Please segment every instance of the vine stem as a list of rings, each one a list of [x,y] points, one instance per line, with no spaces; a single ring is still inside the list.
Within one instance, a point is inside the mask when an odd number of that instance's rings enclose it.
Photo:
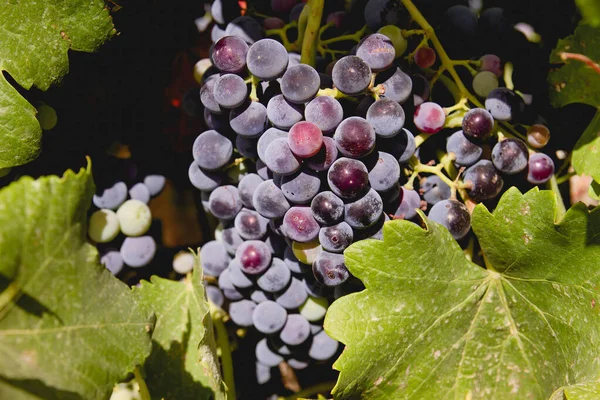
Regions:
[[[223,310],[210,303],[211,315],[216,332],[216,339],[217,345],[220,350],[221,364],[223,372],[223,380],[227,389],[227,398],[235,400],[236,396],[234,376],[230,345],[226,328],[223,319],[226,315]]]
[[[148,388],[141,372],[140,366],[136,366],[134,369],[134,375],[137,382],[139,386],[139,390],[140,396],[142,400],[151,400],[151,397]]]
[[[308,8],[308,19],[302,40],[301,63],[307,64],[314,67],[316,64],[316,54],[318,39],[318,34],[320,31],[320,27],[324,4],[324,0],[309,0],[305,7]]]

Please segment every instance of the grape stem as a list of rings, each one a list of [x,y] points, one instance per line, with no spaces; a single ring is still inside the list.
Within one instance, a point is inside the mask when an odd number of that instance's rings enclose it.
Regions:
[[[253,75],[250,75],[251,91],[249,95],[250,100],[254,102],[258,102],[259,100],[257,93],[257,88],[260,83],[260,79],[259,79]]]
[[[227,398],[232,399],[236,399],[234,376],[230,345],[226,328],[224,324],[224,319],[227,315],[223,310],[211,303],[209,303],[211,316],[216,332],[216,338],[217,346],[220,352],[221,363],[223,374],[223,378],[226,388]]]
[[[572,177],[576,175],[578,175],[574,172],[568,172],[568,173],[562,176],[558,177],[556,177],[556,180],[558,185],[562,184],[566,182]]]
[[[426,35],[425,31],[421,29],[404,30],[404,29],[400,31],[402,35],[405,39],[415,35]]]
[[[323,32],[320,32],[317,44],[317,50],[322,57],[326,56],[328,54],[333,57],[337,53],[341,54],[345,54],[347,52],[342,50],[329,49],[328,46],[334,43],[346,41],[353,41],[357,43],[361,40],[367,29],[367,27],[365,24],[360,30],[353,33],[334,37],[329,39],[323,40],[320,39],[320,34]],[[328,24],[324,26],[331,25]]]
[[[281,39],[282,43],[288,52],[295,52],[299,50],[299,45],[296,43],[290,42],[287,35],[287,31],[292,28],[296,28],[298,25],[297,21],[294,21],[287,24],[282,28],[266,30],[265,32],[266,36],[270,36],[277,35]]]
[[[303,11],[308,9],[307,19],[306,27],[303,32],[301,58],[301,63],[307,64],[316,67],[316,58],[317,44],[319,41],[318,35],[320,31],[321,22],[324,4],[324,0],[309,0]]]
[[[447,116],[453,112],[453,111],[462,110],[468,111],[469,109],[467,105],[468,100],[466,97],[462,97],[454,106],[449,107],[445,107],[444,110]]]
[[[133,373],[139,387],[139,392],[140,394],[141,400],[151,400],[151,397],[147,386],[139,365],[134,368],[134,369]]]

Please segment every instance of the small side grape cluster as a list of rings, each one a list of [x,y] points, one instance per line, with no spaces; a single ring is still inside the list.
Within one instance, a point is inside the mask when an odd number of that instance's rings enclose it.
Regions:
[[[88,222],[88,236],[92,242],[96,243],[101,253],[100,262],[115,275],[119,274],[125,265],[132,268],[138,268],[148,265],[153,259],[156,253],[157,247],[155,239],[148,233],[152,224],[152,215],[148,204],[151,198],[158,195],[163,189],[166,181],[164,176],[152,174],[146,176],[140,181],[128,187],[126,183],[132,177],[126,175],[137,174],[137,170],[134,164],[128,163],[128,167],[124,171],[123,177],[104,188],[100,188],[93,198],[93,207]]]

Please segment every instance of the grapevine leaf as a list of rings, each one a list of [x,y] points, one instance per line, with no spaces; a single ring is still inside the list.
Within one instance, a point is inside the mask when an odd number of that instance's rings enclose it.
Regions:
[[[152,398],[177,399],[224,399],[225,395],[216,354],[216,347],[209,307],[202,282],[202,272],[197,262],[192,275],[179,282],[152,276],[151,282],[143,281],[139,289],[134,290],[140,301],[155,312],[157,321],[152,337],[153,347],[144,367],[147,377],[147,382]]]
[[[554,393],[549,400],[596,400],[600,391],[600,382],[596,381],[594,382],[588,382],[581,384],[577,384],[561,388]]]
[[[108,38],[115,33],[111,18],[103,0],[48,0],[33,2],[4,0],[0,6],[0,32],[2,39],[0,46],[0,71],[7,71],[17,83],[25,89],[29,89],[34,85],[42,90],[47,90],[51,84],[59,81],[68,71],[68,58],[67,51],[70,49],[90,52],[95,50]],[[6,79],[4,75],[0,74],[0,123],[0,168],[10,167],[26,163],[36,158],[40,150],[41,142],[41,129],[35,117],[36,112],[34,107],[26,101]]]
[[[472,221],[473,230],[478,237],[489,268],[485,269],[469,261],[446,229],[424,217],[425,229],[406,221],[391,221],[384,225],[384,241],[368,240],[353,244],[345,253],[348,269],[365,284],[366,290],[339,299],[332,304],[326,316],[325,329],[334,338],[346,344],[346,349],[333,366],[341,372],[333,394],[336,399],[364,398],[373,399],[403,398],[546,399],[561,387],[596,382],[600,376],[600,361],[597,351],[600,339],[600,278],[600,208],[591,213],[581,204],[571,207],[560,224],[555,225],[556,200],[553,192],[532,190],[524,195],[512,187],[502,197],[495,211],[491,213],[481,204],[475,208]]]
[[[143,363],[151,348],[149,333],[152,315],[143,309],[126,285],[115,278],[99,263],[97,249],[86,242],[86,211],[90,204],[94,190],[90,167],[76,174],[68,170],[63,177],[50,176],[34,180],[27,176],[0,191],[0,337],[0,398],[5,399],[96,399],[107,398],[116,382],[125,378],[136,365]]]
[[[585,24],[579,24],[573,35],[560,40],[550,56],[550,63],[565,63],[561,67],[549,73],[548,78],[550,86],[550,99],[553,106],[560,107],[573,103],[584,103],[596,107],[600,106],[600,74],[583,62],[576,60],[562,61],[560,54],[565,52],[587,56],[596,64],[600,59],[600,28],[595,28]]]
[[[600,26],[600,3],[596,0],[576,0],[576,4],[580,10],[585,22],[586,22],[592,26],[596,27]]]
[[[584,174],[592,176],[594,180],[600,182],[600,111],[598,111],[574,147],[572,155],[572,164],[575,170],[579,174]]]

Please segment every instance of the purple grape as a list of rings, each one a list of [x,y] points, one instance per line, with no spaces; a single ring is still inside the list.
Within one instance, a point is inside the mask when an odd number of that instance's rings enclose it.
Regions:
[[[268,219],[260,215],[258,212],[246,209],[242,209],[236,216],[234,221],[234,225],[237,231],[242,238],[248,240],[257,240],[262,238],[267,234]]]
[[[364,196],[353,202],[345,204],[344,221],[354,228],[359,229],[363,229],[371,226],[377,222],[382,214],[383,210],[383,202],[379,194],[375,190],[371,189]]]
[[[395,157],[388,153],[381,151],[377,152],[377,156],[373,166],[369,170],[369,181],[371,188],[379,192],[388,191],[397,185],[400,178],[400,167],[398,162]]]
[[[257,305],[250,300],[242,299],[242,300],[231,302],[229,306],[229,316],[233,322],[237,325],[241,327],[249,327],[253,325],[252,316],[254,311]]]
[[[288,133],[285,131],[275,128],[269,128],[262,134],[258,140],[257,146],[257,150],[259,158],[264,161],[265,157],[265,152],[269,144],[276,139],[281,138],[287,139]]]
[[[524,170],[528,165],[529,155],[527,147],[523,141],[516,139],[508,138],[497,143],[492,150],[492,162],[499,171],[509,175],[518,173]]]
[[[148,265],[154,258],[156,251],[156,243],[151,236],[142,236],[138,237],[126,237],[121,246],[120,253],[124,263],[133,268],[139,268]]]
[[[410,96],[412,92],[412,81],[409,75],[403,72],[400,68],[396,68],[395,73],[390,77],[382,84],[384,88],[384,92],[381,96],[382,98],[386,98],[397,102],[403,104]]]
[[[261,39],[252,44],[249,49],[247,54],[246,61],[249,70],[251,74],[260,79],[269,81],[278,78],[285,72],[288,65],[288,54],[286,49],[282,44],[275,40],[271,39]]]
[[[482,140],[488,137],[492,133],[494,126],[494,119],[490,113],[487,110],[479,108],[475,108],[468,111],[463,118],[462,127],[463,133],[465,137],[471,140]]]
[[[436,203],[429,212],[428,216],[431,220],[445,226],[456,241],[462,238],[470,231],[470,215],[466,206],[462,203],[453,199],[448,199]]]
[[[298,346],[308,340],[311,335],[309,322],[300,314],[289,314],[285,325],[279,335],[280,340],[288,346]]]
[[[313,215],[310,207],[302,207],[296,206],[290,208],[286,213],[283,219],[283,223],[282,228],[287,237],[296,242],[308,242],[316,238],[317,238],[320,228]]]
[[[395,56],[395,50],[391,40],[383,34],[375,33],[364,37],[358,45],[356,55],[365,61],[373,71],[380,71],[385,69],[393,63]]]
[[[263,216],[267,218],[282,218],[290,207],[291,206],[281,190],[274,184],[273,180],[266,180],[257,186],[254,192],[252,202],[256,210]]]
[[[252,314],[252,318],[253,324],[258,331],[266,335],[272,334],[280,331],[285,325],[288,317],[287,312],[282,306],[273,301],[267,300],[257,305]]]
[[[211,58],[214,64],[220,71],[228,73],[237,73],[242,71],[246,65],[246,59],[249,48],[245,41],[239,37],[235,36],[225,36],[217,41],[212,48]]]
[[[349,278],[350,274],[344,262],[344,255],[323,251],[317,256],[317,258],[313,264],[312,268],[314,276],[319,283],[329,287],[334,287],[343,283]]]
[[[244,206],[250,208],[254,208],[252,201],[253,195],[258,185],[264,181],[259,175],[252,173],[246,175],[242,178],[238,184],[238,190],[240,198]]]
[[[248,96],[248,92],[246,84],[242,78],[235,74],[224,74],[217,79],[213,87],[213,97],[218,104],[223,108],[230,109],[238,107],[242,105]]]
[[[465,183],[471,182],[472,187],[467,191],[470,198],[476,201],[482,201],[496,197],[502,189],[503,185],[503,179],[497,170],[496,170],[491,161],[485,160],[480,160],[465,171],[463,179]]]
[[[292,310],[296,309],[302,305],[307,299],[308,295],[301,281],[294,277],[292,277],[291,282],[287,289],[282,293],[277,296],[276,302],[281,305],[288,310]]]
[[[332,77],[335,87],[344,94],[355,95],[367,89],[371,81],[371,70],[368,64],[359,57],[350,55],[343,57],[336,62],[332,71]]]
[[[266,149],[265,154],[264,161],[268,168],[275,173],[282,175],[290,175],[297,171],[300,167],[300,163],[296,156],[292,153],[287,139],[279,138],[271,142]]]
[[[231,261],[231,258],[223,243],[213,240],[204,244],[201,248],[199,256],[200,256],[200,264],[205,275],[217,277],[228,267]]]
[[[193,143],[192,152],[195,161],[199,167],[205,170],[210,171],[218,170],[227,165],[233,154],[233,144],[229,139],[218,132],[214,130],[208,130],[200,134]]]
[[[360,161],[343,157],[334,162],[328,172],[327,179],[329,186],[334,193],[341,197],[350,199],[358,197],[367,191],[369,186],[368,171],[365,165]]]
[[[200,190],[205,191],[211,191],[217,188],[222,182],[222,174],[203,170],[199,167],[195,161],[192,161],[188,170],[188,175],[189,179],[193,186]]]
[[[364,119],[360,117],[349,117],[340,123],[335,132],[333,137],[339,152],[345,156],[355,158],[360,158],[366,156],[374,149],[376,137],[373,127]]]
[[[318,172],[327,171],[331,166],[338,156],[338,150],[336,146],[335,141],[330,137],[322,137],[323,142],[321,147],[317,154],[305,160],[306,166],[313,170]]]
[[[308,103],[304,111],[305,120],[316,124],[323,133],[328,133],[333,132],[342,121],[343,119],[343,109],[339,101],[332,97],[328,96],[319,96]]]
[[[281,92],[287,100],[293,103],[305,103],[311,100],[318,92],[320,84],[320,78],[318,73],[312,66],[305,64],[299,64],[288,67],[282,78],[281,85]]]
[[[274,293],[279,292],[286,288],[291,279],[291,272],[283,261],[278,258],[273,258],[271,266],[266,271],[263,275],[258,278],[257,283],[262,290],[269,293]]]
[[[528,171],[527,180],[531,183],[535,185],[539,185],[545,183],[551,178],[554,173],[555,166],[553,161],[550,157],[543,153],[535,153],[529,157],[528,167]]]
[[[446,144],[446,150],[448,154],[454,154],[454,162],[459,165],[464,166],[470,166],[479,160],[483,152],[482,148],[472,142],[464,135],[462,130],[459,130],[449,137]]]
[[[306,121],[302,121],[295,124],[290,130],[288,136],[288,144],[291,150],[297,157],[304,158],[308,158],[317,154],[321,148],[323,143],[323,136],[321,131],[316,124]]]
[[[282,94],[278,94],[270,99],[267,105],[267,116],[269,120],[276,128],[283,129],[290,129],[295,124],[301,121],[303,117],[302,109],[299,105],[289,102]]]
[[[232,129],[238,134],[247,138],[255,138],[262,135],[268,123],[267,110],[265,106],[259,102],[247,101],[245,104],[237,108],[231,110],[229,122]]]
[[[353,241],[353,232],[351,227],[345,222],[340,222],[342,223],[327,227],[322,227],[319,232],[319,241],[324,250],[335,253],[342,253]]]
[[[421,199],[418,193],[414,190],[409,190],[403,187],[401,191],[400,203],[397,209],[394,213],[394,217],[398,219],[410,219],[414,218],[417,214],[416,210],[421,208]]]
[[[400,104],[392,100],[383,98],[373,103],[367,111],[366,118],[367,122],[372,126],[376,134],[379,136],[387,138],[392,137],[398,134],[404,126],[405,118],[404,110]]]
[[[328,191],[324,191],[316,195],[311,202],[311,210],[316,221],[323,225],[332,225],[342,221],[344,210],[344,204],[342,200],[332,192]]]
[[[230,185],[222,186],[217,188],[211,193],[208,201],[208,205],[211,213],[217,218],[225,220],[230,220],[234,218],[241,209],[242,206],[237,187]]]
[[[257,240],[248,240],[239,246],[236,252],[236,257],[240,262],[240,267],[242,271],[250,275],[254,275],[263,273],[270,266],[272,257],[271,253],[268,247],[264,242]]]

